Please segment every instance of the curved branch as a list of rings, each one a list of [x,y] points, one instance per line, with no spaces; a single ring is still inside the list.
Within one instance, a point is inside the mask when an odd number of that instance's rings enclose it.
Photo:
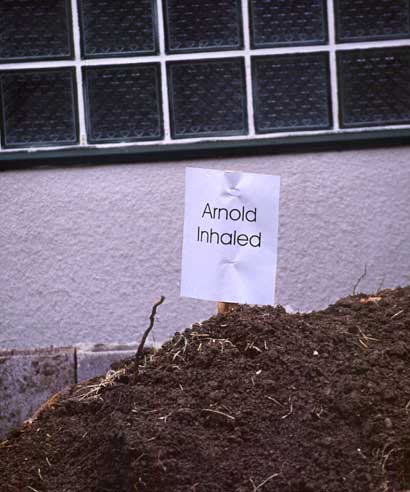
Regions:
[[[135,358],[137,364],[142,357],[146,340],[154,325],[156,312],[159,305],[160,305],[164,302],[165,298],[164,296],[161,296],[159,300],[153,305],[150,317],[150,323],[148,327],[145,331],[142,338],[137,350]]]

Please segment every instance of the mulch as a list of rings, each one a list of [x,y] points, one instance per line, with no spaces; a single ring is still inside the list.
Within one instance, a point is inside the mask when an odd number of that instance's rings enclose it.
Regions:
[[[382,291],[370,296],[362,294],[342,299],[325,310],[306,314],[287,314],[283,308],[243,306],[228,314],[218,315],[177,334],[156,353],[147,353],[139,364],[129,361],[100,378],[67,389],[41,409],[34,420],[13,433],[0,446],[0,488],[2,492],[30,491],[47,492],[270,492],[404,492],[410,489],[410,287]]]

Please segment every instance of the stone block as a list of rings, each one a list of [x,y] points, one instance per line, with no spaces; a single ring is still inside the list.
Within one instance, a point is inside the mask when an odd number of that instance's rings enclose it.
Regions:
[[[75,382],[75,360],[73,348],[63,348],[59,349],[51,348],[45,349],[10,351],[0,351],[0,438],[4,438],[11,429],[19,426],[35,412],[37,408],[53,394]]]
[[[99,376],[104,376],[110,368],[112,363],[135,356],[138,346],[133,344],[121,345],[95,344],[97,345],[77,345],[77,380],[80,382]]]

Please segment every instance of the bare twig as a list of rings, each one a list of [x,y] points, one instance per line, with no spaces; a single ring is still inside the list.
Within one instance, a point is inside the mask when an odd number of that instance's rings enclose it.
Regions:
[[[367,264],[364,265],[364,270],[362,274],[358,279],[353,288],[352,294],[354,295],[356,294],[356,290],[361,281],[364,279],[367,273]]]
[[[162,451],[159,451],[157,461],[158,459],[158,462],[165,473],[167,470],[167,469],[163,462],[162,462],[160,458],[161,452]]]
[[[377,289],[376,293],[379,293],[382,289],[383,283],[384,285],[385,277],[386,275],[384,274],[381,280]]]
[[[293,404],[292,397],[289,397],[289,411],[285,415],[281,416],[281,419],[284,419],[290,416],[293,412]]]
[[[154,325],[156,312],[159,305],[160,305],[164,302],[165,298],[164,296],[161,296],[159,300],[153,305],[152,310],[150,317],[150,323],[148,327],[145,331],[142,338],[137,351],[136,354],[135,359],[137,363],[141,360],[143,353],[146,340]]]
[[[202,409],[202,411],[209,412],[221,415],[226,417],[232,420],[235,420],[235,417],[228,414],[227,413],[216,410],[210,409]]]
[[[74,396],[74,400],[80,400],[78,401],[94,398],[94,399],[99,397],[101,392],[103,389],[113,385],[125,372],[124,367],[116,371],[110,370],[107,372],[105,377],[100,379],[98,383],[94,384],[87,385],[83,387],[80,387],[80,391],[77,392]],[[86,390],[82,392],[82,390]]]
[[[159,416],[159,420],[163,420],[165,424],[166,422],[167,424],[167,420],[173,413],[174,412],[170,412],[170,413],[164,416],[160,417]]]
[[[320,406],[317,410],[315,407],[314,412],[318,419],[320,419],[322,414],[324,410],[322,405],[320,405]]]
[[[404,310],[401,310],[399,311],[393,315],[391,316],[391,320],[392,319],[398,316],[404,312]]]
[[[369,342],[371,341],[375,341],[375,342],[379,341],[379,339],[369,336],[364,333],[360,327],[358,327],[359,335],[357,336],[358,338],[358,340],[362,347],[363,347],[366,349],[370,348],[369,347]]]
[[[256,492],[260,489],[268,482],[272,479],[280,475],[278,474],[280,473],[274,473],[263,481],[257,486],[255,484],[252,478],[250,481],[253,487],[253,491],[251,492]]]
[[[390,451],[385,454],[383,454],[382,459],[382,473],[385,474],[386,472],[386,466],[389,459],[391,455],[392,454],[403,450],[403,448],[391,448]]]
[[[276,399],[273,397],[266,395],[265,394],[265,398],[266,398],[272,401],[276,404],[282,406],[283,406],[282,403],[281,403]]]

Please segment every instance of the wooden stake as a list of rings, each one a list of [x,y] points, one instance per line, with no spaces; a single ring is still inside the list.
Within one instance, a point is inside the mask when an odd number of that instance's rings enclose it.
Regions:
[[[230,311],[234,310],[240,304],[236,303],[222,302],[218,302],[217,305],[218,314],[222,314],[227,313]]]

